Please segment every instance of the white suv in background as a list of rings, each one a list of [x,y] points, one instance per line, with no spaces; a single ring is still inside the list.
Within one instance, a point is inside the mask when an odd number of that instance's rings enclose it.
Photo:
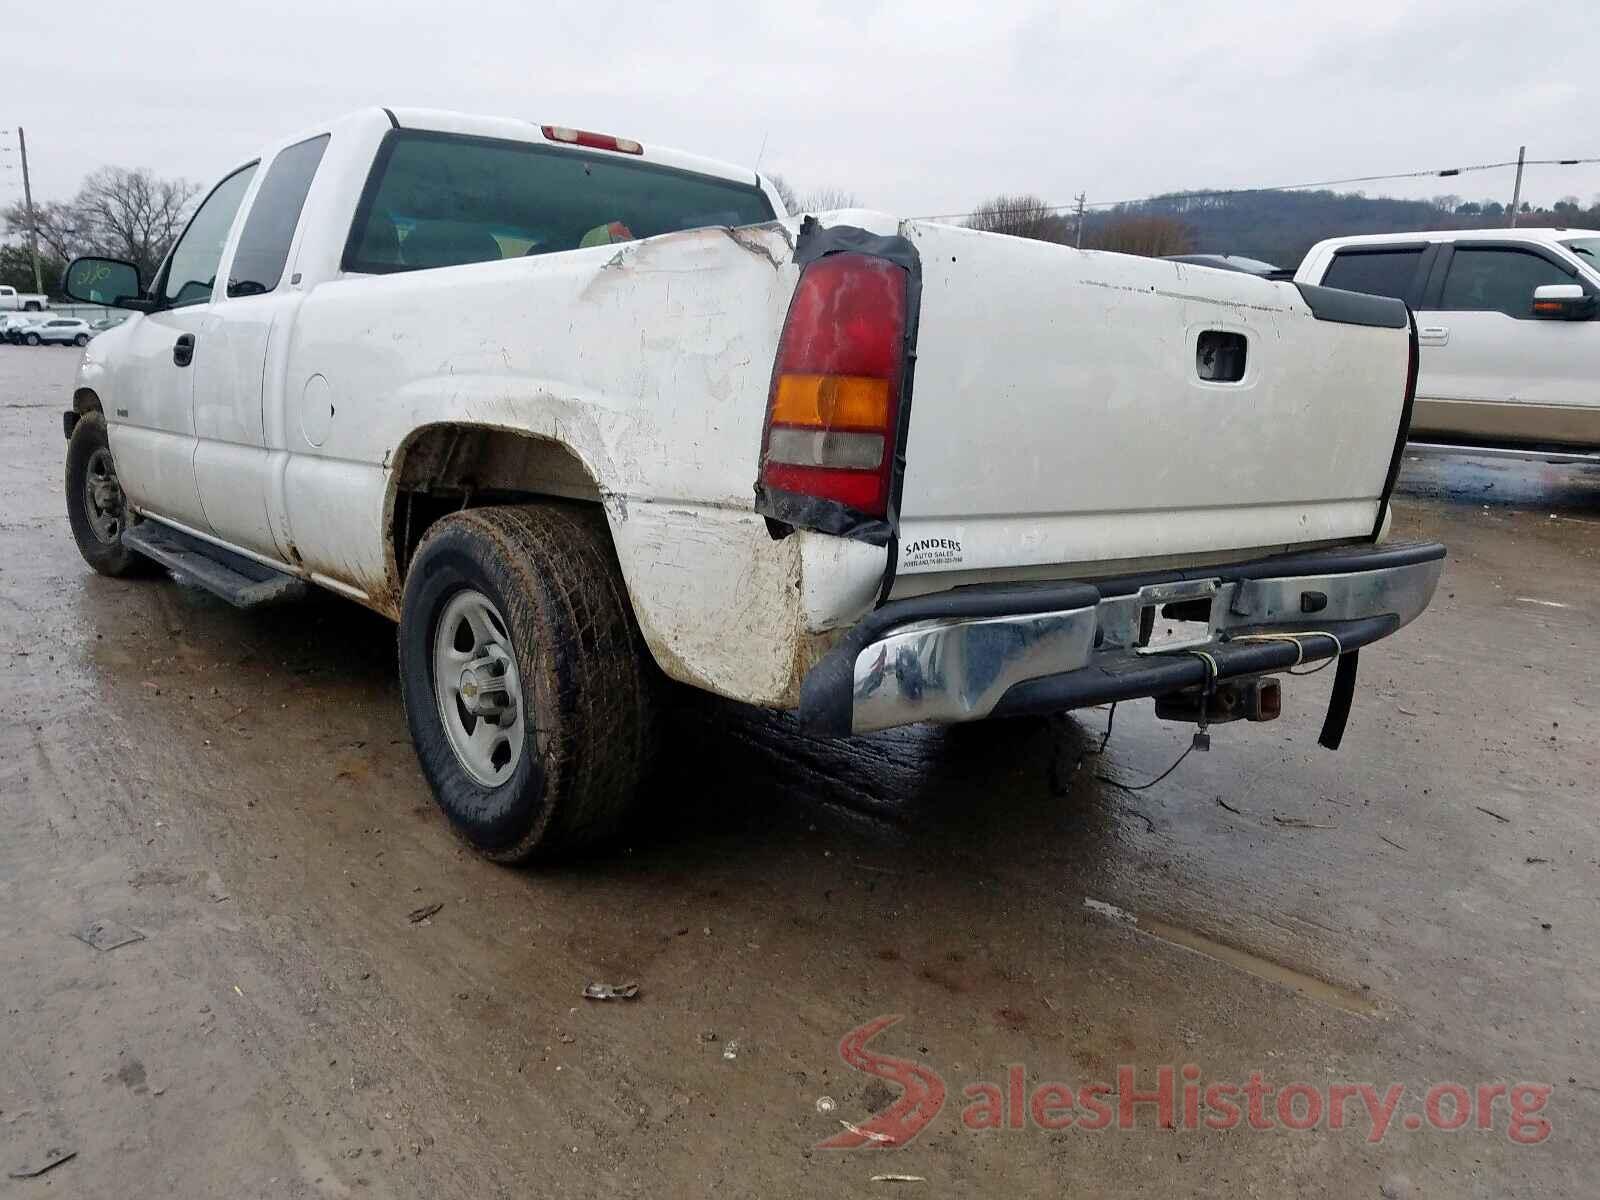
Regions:
[[[76,318],[51,318],[34,324],[25,335],[26,344],[50,343],[86,346],[95,333],[86,322]]]
[[[1600,440],[1600,231],[1532,228],[1426,232],[1337,238],[1314,245],[1296,273],[1295,281],[1400,298],[1414,310],[1421,352],[1411,437],[1417,441],[1466,445],[1546,457],[1593,457]]]

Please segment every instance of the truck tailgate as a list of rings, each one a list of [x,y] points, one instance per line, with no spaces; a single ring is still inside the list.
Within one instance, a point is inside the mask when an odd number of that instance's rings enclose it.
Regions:
[[[1405,403],[1411,331],[1317,318],[1295,286],[1232,272],[998,236],[928,222],[901,226],[921,254],[922,288],[913,397],[906,439],[895,596],[990,580],[1088,575],[1370,537],[1377,522]],[[1244,350],[1243,376],[1233,382],[1227,361],[1202,364],[1206,350],[1234,353]]]

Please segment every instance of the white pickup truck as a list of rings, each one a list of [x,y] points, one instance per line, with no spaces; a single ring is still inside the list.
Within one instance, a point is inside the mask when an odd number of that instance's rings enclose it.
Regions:
[[[451,822],[487,856],[510,862],[573,848],[617,828],[649,760],[668,679],[773,709],[796,709],[805,729],[840,736],[922,721],[956,722],[1156,696],[1161,714],[1200,723],[1278,715],[1277,674],[1305,661],[1340,660],[1323,741],[1338,745],[1360,649],[1419,615],[1442,571],[1443,546],[1384,544],[1415,368],[1415,337],[1403,303],[1171,263],[1067,248],[855,210],[798,218],[755,172],[588,131],[431,111],[370,109],[278,143],[231,173],[206,197],[153,281],[112,259],[75,260],[64,284],[74,298],[136,312],[89,344],[66,418],[68,516],[85,560],[113,576],[154,560],[242,605],[285,599],[318,584],[397,619],[403,699],[422,769]]]
[[[1330,239],[1312,247],[1294,276],[1297,281],[1393,297],[1405,301],[1416,313],[1420,351],[1418,383],[1411,433],[1413,451],[1451,451],[1464,446],[1480,454],[1562,461],[1600,462],[1600,230],[1513,228],[1370,235]]]
[[[42,311],[48,308],[48,298],[43,294],[19,292],[15,287],[0,284],[0,311]]]

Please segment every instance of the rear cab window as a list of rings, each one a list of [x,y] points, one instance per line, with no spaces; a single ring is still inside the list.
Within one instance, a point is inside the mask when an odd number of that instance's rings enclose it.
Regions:
[[[562,150],[531,143],[399,129],[389,133],[370,174],[345,250],[342,269],[353,272],[390,273],[544,254],[633,240],[692,228],[756,224],[774,219],[773,210],[752,176],[748,184],[607,154]]]

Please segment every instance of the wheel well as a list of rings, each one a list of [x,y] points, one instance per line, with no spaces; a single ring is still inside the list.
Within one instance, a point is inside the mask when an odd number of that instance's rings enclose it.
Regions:
[[[80,415],[92,412],[103,413],[103,407],[99,398],[92,389],[80,388],[75,391],[73,397],[73,410]]]
[[[550,497],[600,503],[603,497],[597,482],[579,457],[559,441],[515,431],[454,424],[429,426],[408,437],[390,465],[393,474],[387,518],[396,585],[402,587],[410,561],[428,528],[444,515],[470,507],[523,502]]]

